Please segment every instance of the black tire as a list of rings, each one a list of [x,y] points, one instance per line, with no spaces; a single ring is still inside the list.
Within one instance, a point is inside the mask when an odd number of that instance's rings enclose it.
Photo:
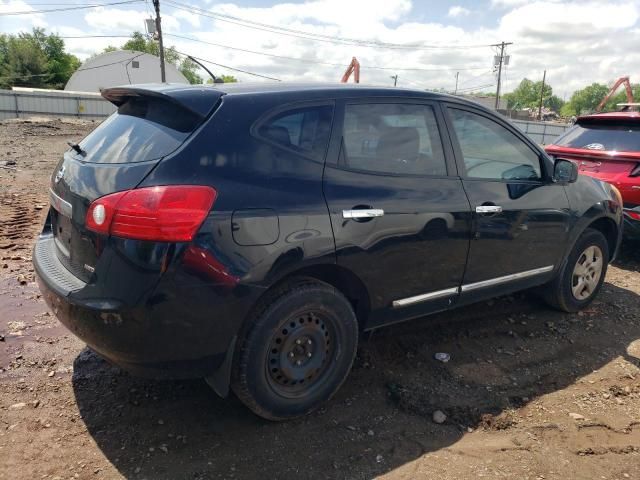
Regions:
[[[543,297],[547,303],[553,307],[566,312],[576,312],[586,307],[594,300],[602,286],[606,275],[609,258],[608,244],[602,233],[588,227],[583,234],[579,237],[566,261],[555,279],[545,286],[543,290]],[[595,287],[591,290],[583,292],[588,296],[581,298],[577,298],[573,289],[577,284],[574,270],[579,260],[584,259],[583,255],[591,246],[599,249],[602,256],[602,264],[598,280],[594,280]]]
[[[357,320],[350,302],[332,286],[314,279],[296,279],[276,289],[263,300],[250,319],[248,326],[239,346],[232,373],[231,387],[239,399],[256,414],[268,420],[284,420],[306,415],[319,407],[333,396],[348,376],[356,353],[358,337],[358,327]]]

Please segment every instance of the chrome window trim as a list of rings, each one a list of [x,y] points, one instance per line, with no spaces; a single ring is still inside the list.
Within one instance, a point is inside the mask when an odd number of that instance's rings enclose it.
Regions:
[[[554,267],[552,264],[548,266],[542,267],[495,278],[473,283],[462,285],[461,290],[463,292],[471,291],[499,284],[534,276],[552,271]]]
[[[63,215],[69,218],[72,218],[72,205],[68,202],[63,199],[59,196],[51,189],[49,191],[50,203],[53,208]]]
[[[397,308],[404,307],[418,303],[458,294],[458,293],[471,291],[487,287],[534,276],[549,272],[555,268],[552,264],[548,266],[542,267],[482,281],[451,288],[432,292],[406,298],[395,300],[392,303],[393,308]]]

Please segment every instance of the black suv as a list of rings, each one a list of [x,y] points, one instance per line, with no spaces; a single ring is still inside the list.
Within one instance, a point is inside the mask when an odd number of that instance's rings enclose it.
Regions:
[[[61,322],[99,354],[134,374],[203,377],[223,397],[230,387],[251,410],[267,419],[283,419],[306,414],[330,398],[349,374],[360,332],[535,286],[553,307],[575,312],[590,303],[598,291],[621,238],[622,206],[618,190],[590,177],[578,177],[574,163],[560,159],[554,162],[533,142],[503,118],[475,104],[454,97],[404,89],[283,83],[220,85],[213,87],[150,85],[106,89],[102,95],[119,109],[65,155],[53,174],[50,187],[51,209],[32,256],[42,292]]]

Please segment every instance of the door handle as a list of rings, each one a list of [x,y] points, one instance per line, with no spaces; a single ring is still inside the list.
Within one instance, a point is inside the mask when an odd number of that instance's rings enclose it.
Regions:
[[[384,214],[384,210],[380,209],[352,209],[350,210],[343,210],[342,214],[343,218],[348,219],[360,219],[367,218],[382,217]]]
[[[476,213],[486,214],[487,213],[501,213],[502,211],[502,207],[497,205],[479,205],[481,206],[476,206],[476,210],[475,208]]]

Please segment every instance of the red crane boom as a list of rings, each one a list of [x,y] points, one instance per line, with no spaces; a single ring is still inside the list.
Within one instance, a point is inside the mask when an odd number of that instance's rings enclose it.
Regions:
[[[341,83],[347,83],[351,75],[353,74],[354,80],[355,83],[359,83],[360,75],[360,64],[356,58],[357,57],[352,57],[351,62],[344,73],[341,79]]]
[[[615,83],[607,94],[604,98],[598,105],[596,108],[596,112],[601,112],[607,102],[614,94],[620,86],[620,85],[624,84],[626,92],[627,99],[627,103],[633,103],[634,101],[632,89],[629,77],[620,77]]]

